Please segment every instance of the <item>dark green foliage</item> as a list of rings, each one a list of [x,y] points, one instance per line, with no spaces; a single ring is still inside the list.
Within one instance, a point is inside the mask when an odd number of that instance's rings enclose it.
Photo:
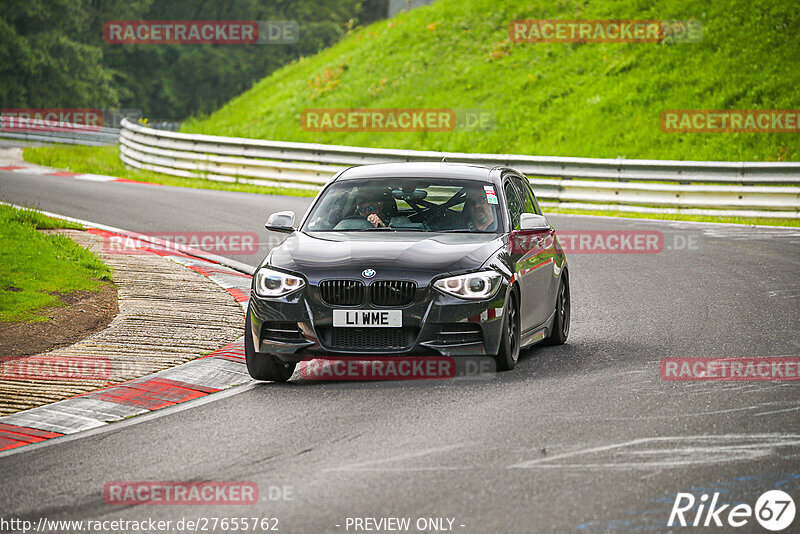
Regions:
[[[290,1],[246,0],[203,1],[169,0],[4,0],[0,15],[0,104],[4,108],[25,107],[47,108],[52,107],[137,108],[150,118],[181,119],[193,114],[209,113],[279,67],[299,57],[311,55],[341,39],[349,28],[359,23],[362,0],[294,0]],[[103,40],[103,25],[110,20],[293,20],[301,26],[298,43],[289,45],[111,45]],[[375,20],[382,10],[373,0],[362,9],[367,21]]]

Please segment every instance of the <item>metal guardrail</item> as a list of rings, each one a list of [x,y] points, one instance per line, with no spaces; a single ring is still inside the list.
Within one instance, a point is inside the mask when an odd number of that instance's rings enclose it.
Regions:
[[[446,161],[510,166],[526,174],[543,204],[576,207],[612,208],[628,211],[677,211],[686,213],[800,218],[800,163],[710,162],[576,158],[541,156],[457,153],[356,147],[274,141],[180,133],[149,128],[123,120],[120,136],[120,158],[126,165],[177,176],[207,178],[212,180],[317,189],[337,172],[349,166],[372,163],[420,161]]]
[[[39,120],[0,116],[0,138],[20,139],[48,143],[54,143],[75,144],[93,146],[101,146],[119,143],[120,128],[99,127],[60,122],[43,122]]]

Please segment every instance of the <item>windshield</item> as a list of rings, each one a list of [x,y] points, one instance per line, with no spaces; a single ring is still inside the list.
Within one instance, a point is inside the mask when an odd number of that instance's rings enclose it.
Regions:
[[[304,230],[315,232],[338,231],[390,231],[499,233],[501,222],[497,192],[491,183],[471,180],[414,178],[373,178],[368,180],[346,180],[335,183],[327,189],[307,220]]]

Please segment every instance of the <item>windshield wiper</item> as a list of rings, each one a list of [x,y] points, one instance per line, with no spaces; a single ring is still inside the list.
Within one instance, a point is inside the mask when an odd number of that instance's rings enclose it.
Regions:
[[[472,230],[466,229],[445,229],[443,230],[433,230],[430,232],[439,233],[480,233],[484,234],[491,233],[496,233],[491,231]]]

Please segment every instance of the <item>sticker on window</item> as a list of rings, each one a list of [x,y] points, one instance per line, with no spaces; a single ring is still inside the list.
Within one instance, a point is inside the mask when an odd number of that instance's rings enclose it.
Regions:
[[[484,188],[486,195],[488,204],[498,204],[498,199],[493,185],[485,185]]]

